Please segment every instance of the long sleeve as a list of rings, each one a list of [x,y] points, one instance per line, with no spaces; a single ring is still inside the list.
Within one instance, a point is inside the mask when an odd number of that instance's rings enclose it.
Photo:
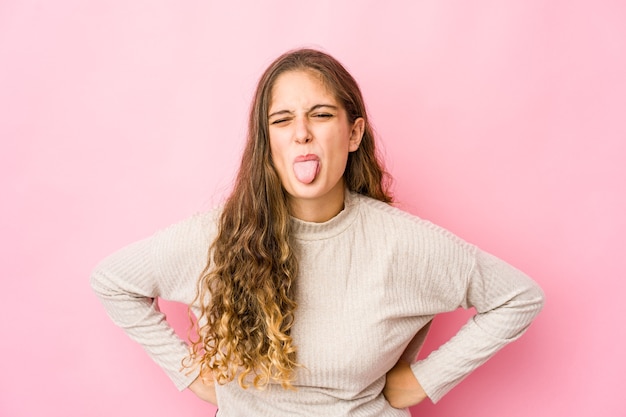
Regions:
[[[474,267],[467,279],[466,294],[461,306],[465,308],[475,307],[477,313],[464,325],[456,335],[423,360],[419,361],[412,365],[413,371],[432,401],[436,402],[451,389],[503,347],[521,336],[541,309],[544,302],[544,294],[537,284],[521,272],[501,260],[480,250],[476,250]]]
[[[94,270],[91,279],[91,285],[113,322],[122,328],[132,339],[141,344],[150,356],[167,374],[179,390],[186,388],[196,377],[197,373],[189,374],[187,369],[182,369],[181,361],[189,352],[187,344],[178,337],[166,320],[165,315],[159,311],[157,302],[158,298],[190,304],[194,297],[197,280],[206,263],[211,222],[207,222],[207,215],[202,216],[198,215],[161,231],[149,238],[132,244],[107,257]]]

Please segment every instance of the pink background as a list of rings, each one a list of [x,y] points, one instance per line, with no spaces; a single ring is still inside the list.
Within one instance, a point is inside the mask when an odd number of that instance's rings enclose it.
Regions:
[[[383,2],[374,1],[260,2],[25,0],[0,1],[0,182],[1,190],[0,221],[2,294],[1,313],[0,416],[210,416],[213,409],[186,392],[180,394],[156,365],[110,321],[88,285],[89,272],[101,258],[122,246],[219,201],[228,189],[238,163],[252,90],[264,67],[283,51],[300,46],[316,46],[338,57],[360,82],[396,184],[395,195],[405,209],[432,220],[501,257],[533,276],[547,292],[547,306],[527,334],[469,377],[436,406],[427,403],[412,409],[415,416],[626,416],[623,393],[626,382],[624,302],[626,210],[626,8],[622,1],[547,1],[543,0]],[[468,314],[460,311],[437,319],[425,349],[431,349],[451,335]],[[177,328],[184,332],[184,308],[169,304],[165,306]]]

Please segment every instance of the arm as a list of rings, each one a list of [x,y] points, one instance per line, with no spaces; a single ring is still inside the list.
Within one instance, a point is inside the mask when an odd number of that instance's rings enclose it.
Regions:
[[[132,339],[141,344],[154,361],[160,366],[172,380],[179,390],[188,387],[197,376],[197,372],[189,375],[180,363],[188,354],[187,344],[178,337],[158,308],[157,297],[189,304],[195,293],[195,283],[206,262],[207,240],[206,229],[200,216],[196,216],[162,231],[150,238],[130,245],[108,257],[97,266],[91,277],[91,285],[113,322],[122,328]]]
[[[465,308],[475,307],[477,313],[460,330],[456,335],[426,358],[411,365],[413,373],[431,400],[435,403],[445,394],[474,370],[507,344],[519,338],[525,331],[543,306],[544,296],[538,285],[521,272],[504,262],[489,254],[477,250],[475,254],[475,263],[468,277],[461,306]]]

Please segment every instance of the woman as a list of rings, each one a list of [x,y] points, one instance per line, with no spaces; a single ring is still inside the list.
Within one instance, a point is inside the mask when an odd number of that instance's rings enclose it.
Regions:
[[[516,269],[434,225],[392,207],[385,174],[377,158],[373,136],[359,88],[352,76],[330,55],[303,48],[283,55],[270,65],[259,82],[250,115],[248,139],[233,192],[221,208],[188,219],[110,256],[95,269],[91,283],[114,321],[143,346],[181,390],[187,387],[200,397],[219,406],[218,416],[408,416],[408,408],[428,397],[435,402],[503,346],[521,336],[543,305],[543,293],[536,284]],[[476,308],[477,313],[453,338],[423,360],[415,361],[434,315],[461,307]],[[187,303],[198,318],[198,335],[190,350],[174,333],[156,307],[156,297]]]

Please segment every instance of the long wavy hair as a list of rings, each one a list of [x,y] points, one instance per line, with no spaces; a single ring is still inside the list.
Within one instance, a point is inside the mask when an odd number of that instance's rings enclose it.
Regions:
[[[281,55],[266,70],[259,81],[250,111],[247,141],[234,187],[223,208],[218,226],[218,233],[209,250],[207,265],[199,279],[195,303],[199,304],[201,313],[196,324],[197,337],[193,341],[189,361],[199,367],[202,378],[223,384],[236,379],[244,389],[252,382],[258,389],[270,383],[279,383],[285,388],[292,388],[297,366],[297,349],[290,334],[297,304],[294,298],[294,286],[299,267],[290,238],[290,217],[285,192],[273,163],[269,143],[268,114],[273,86],[280,75],[289,71],[305,70],[317,72],[345,109],[350,123],[361,117],[365,120],[364,134],[358,150],[350,153],[343,178],[349,190],[390,203],[389,180],[376,153],[373,131],[367,117],[365,105],[357,82],[337,60],[325,53],[310,49],[298,49]]]

